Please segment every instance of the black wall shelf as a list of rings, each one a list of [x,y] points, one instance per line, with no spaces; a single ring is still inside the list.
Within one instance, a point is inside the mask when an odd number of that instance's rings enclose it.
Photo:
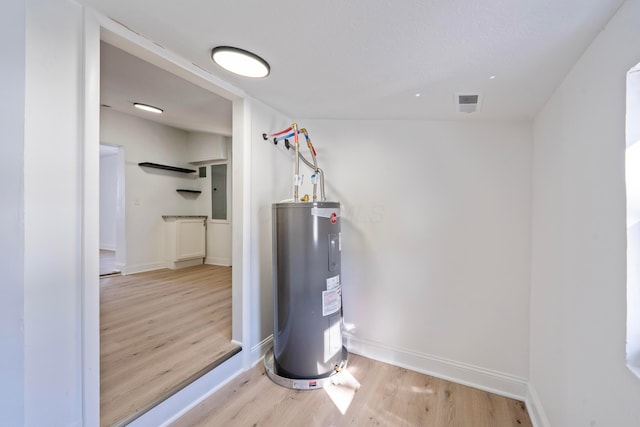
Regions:
[[[171,166],[159,164],[148,162],[142,162],[137,164],[139,165],[139,166],[159,169],[166,170],[183,173],[187,174],[190,173],[194,173],[197,171],[195,170],[189,169]]]
[[[183,193],[188,193],[199,194],[202,192],[198,190],[182,189],[178,189],[175,191]]]

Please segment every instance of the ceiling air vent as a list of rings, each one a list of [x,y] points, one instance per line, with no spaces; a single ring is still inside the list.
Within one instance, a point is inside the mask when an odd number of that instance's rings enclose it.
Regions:
[[[455,93],[455,100],[456,112],[463,113],[472,113],[480,111],[481,102],[481,98],[479,94],[475,93]]]

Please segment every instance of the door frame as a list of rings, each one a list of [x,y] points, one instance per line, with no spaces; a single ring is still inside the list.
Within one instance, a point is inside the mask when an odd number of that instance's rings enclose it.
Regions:
[[[84,140],[81,145],[82,205],[81,243],[82,247],[81,284],[81,306],[82,328],[81,332],[83,425],[99,425],[100,391],[99,272],[99,157],[100,131],[100,41],[103,40],[140,58],[216,94],[232,101],[233,116],[232,133],[232,266],[232,340],[246,349],[235,356],[237,365],[244,371],[251,365],[249,346],[250,232],[250,161],[251,157],[250,118],[250,103],[246,94],[241,90],[195,66],[190,62],[88,7],[84,7],[83,56],[80,75],[83,80],[81,84],[81,134]],[[210,378],[218,378],[234,374],[226,371]]]

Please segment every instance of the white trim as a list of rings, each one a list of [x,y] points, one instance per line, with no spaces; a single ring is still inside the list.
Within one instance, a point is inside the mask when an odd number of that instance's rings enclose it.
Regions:
[[[105,30],[101,34],[102,40],[162,69],[176,75],[181,78],[208,90],[227,99],[232,100],[245,97],[245,92],[202,68],[196,66],[191,62],[177,54],[164,48],[159,44],[107,17],[98,12],[94,12],[99,21],[101,27]]]
[[[503,396],[520,400],[525,400],[527,387],[527,380],[520,377],[432,355],[417,352],[355,337],[349,334],[345,334],[347,349],[352,353],[415,371]]]
[[[628,361],[627,362],[627,367],[631,372],[633,374],[638,378],[640,378],[640,365],[639,367],[640,361],[636,360],[633,360],[633,364]]]
[[[525,402],[529,416],[531,420],[533,427],[550,427],[550,424],[535,388],[530,382],[528,385],[526,398]]]
[[[104,40],[140,58],[233,102],[233,123],[232,142],[239,153],[245,153],[233,160],[232,169],[239,179],[232,181],[234,202],[232,220],[236,226],[232,229],[233,243],[233,274],[232,323],[234,340],[246,342],[250,339],[248,327],[249,322],[242,322],[252,314],[244,308],[250,307],[249,283],[250,277],[249,244],[251,240],[249,223],[250,211],[250,148],[241,150],[251,145],[250,107],[245,100],[245,92],[200,68],[176,54],[147,39],[89,7],[84,6],[84,66],[82,102],[81,118],[84,146],[79,147],[84,155],[82,162],[82,177],[90,177],[81,190],[82,228],[82,308],[82,349],[83,425],[99,425],[99,251],[99,217],[97,196],[99,187],[98,165],[99,155],[99,81],[100,39]],[[157,414],[179,404],[181,409],[198,399],[203,399],[203,388],[197,388],[214,377],[225,383],[247,366],[247,352],[242,351],[149,412]],[[164,268],[165,262],[134,266],[123,266],[121,270],[125,274]],[[117,250],[119,256],[124,256],[124,251]],[[164,416],[156,419],[165,420],[170,416]],[[232,365],[234,369],[221,367]],[[213,388],[209,384],[208,393]]]
[[[116,251],[116,247],[115,245],[111,245],[101,244],[99,248],[101,250]]]
[[[116,217],[116,248],[115,265],[120,267],[120,272],[126,264],[127,255],[126,244],[127,237],[126,234],[126,179],[125,167],[126,159],[125,148],[122,146],[117,146],[117,174]]]
[[[126,265],[120,269],[122,275],[127,275],[145,272],[168,268],[166,262],[156,262],[154,263],[143,264],[133,265]]]
[[[128,424],[127,427],[169,426],[192,409],[235,378],[243,372],[242,365],[242,358],[240,354],[237,354],[198,379],[150,410]]]
[[[232,339],[237,340],[248,346],[251,339],[251,318],[253,314],[251,308],[251,183],[251,110],[248,99],[238,99],[233,102],[233,125],[232,152],[234,163],[232,168],[233,174],[232,208],[233,212],[232,243],[233,263],[235,267],[232,271],[233,280],[232,297]],[[251,352],[243,352],[243,365],[246,370],[251,366]]]
[[[204,264],[204,258],[200,257],[199,258],[189,259],[184,260],[180,261],[167,261],[165,265],[166,268],[175,270],[177,269],[194,266]]]
[[[94,249],[99,246],[99,122],[100,88],[99,78],[100,74],[100,29],[96,16],[85,9],[83,13],[82,68],[79,120],[80,143],[78,148],[81,156],[80,170],[82,187],[80,196],[81,222],[81,282],[80,286],[81,304],[80,308],[81,318],[82,381],[82,425],[99,425],[100,415],[100,371],[99,367],[100,353],[99,320],[99,252]]]
[[[207,257],[205,260],[205,264],[222,266],[226,266],[227,267],[232,265],[231,260],[230,258],[212,257]]]
[[[252,359],[251,367],[255,366],[263,357],[264,355],[271,347],[273,343],[273,335],[270,335],[259,343],[251,348],[251,361]]]

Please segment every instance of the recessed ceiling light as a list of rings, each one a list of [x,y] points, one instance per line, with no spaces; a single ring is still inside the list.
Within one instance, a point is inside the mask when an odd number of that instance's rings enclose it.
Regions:
[[[268,76],[270,72],[270,68],[268,63],[257,55],[242,49],[226,46],[221,46],[213,49],[211,55],[212,59],[215,63],[228,71],[242,76],[254,78],[260,78]]]
[[[492,80],[496,78],[496,75],[492,75],[488,78]]]
[[[154,113],[159,114],[163,113],[163,110],[159,108],[145,104],[139,103],[135,103],[132,105],[137,108],[145,111]]]
[[[415,96],[415,97],[419,97],[422,95],[420,93],[416,93]]]

